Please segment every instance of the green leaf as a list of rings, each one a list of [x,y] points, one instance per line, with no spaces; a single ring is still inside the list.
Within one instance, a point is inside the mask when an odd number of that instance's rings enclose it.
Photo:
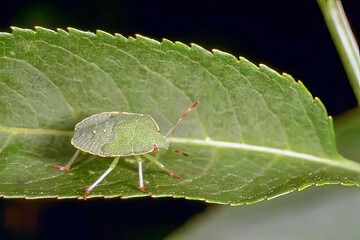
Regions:
[[[170,147],[190,154],[188,158],[169,151],[156,151],[155,156],[172,170],[181,176],[181,180],[172,178],[152,163],[145,162],[144,171],[145,184],[154,197],[169,196],[203,200],[216,203],[235,204],[252,203],[277,196],[313,185],[342,183],[348,185],[360,184],[360,165],[341,157],[336,150],[332,122],[319,98],[314,99],[302,84],[286,74],[281,75],[263,65],[257,67],[243,58],[238,59],[226,53],[215,50],[211,53],[194,44],[189,47],[181,43],[164,40],[160,43],[141,36],[127,39],[119,35],[113,36],[101,31],[94,34],[73,29],[53,31],[38,27],[36,31],[14,28],[12,34],[0,33],[0,172],[0,194],[5,197],[48,198],[54,197],[65,198],[82,197],[87,186],[93,183],[109,166],[112,160],[87,154],[80,155],[70,171],[63,172],[49,168],[52,163],[65,164],[76,151],[70,141],[75,124],[91,114],[109,111],[122,111],[151,114],[158,123],[162,133],[166,133],[188,107],[196,100],[202,101],[178,127],[170,138]],[[88,196],[127,197],[147,196],[138,189],[137,161],[126,157]]]

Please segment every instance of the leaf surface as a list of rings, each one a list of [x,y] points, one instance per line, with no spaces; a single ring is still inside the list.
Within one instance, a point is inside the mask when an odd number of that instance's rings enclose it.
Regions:
[[[82,197],[87,186],[93,183],[109,166],[113,159],[81,154],[69,172],[60,172],[49,167],[54,163],[65,164],[77,150],[70,143],[75,124],[91,114],[110,111],[120,111],[149,114],[158,122],[162,133],[166,133],[188,107],[197,100],[202,101],[182,122],[170,137],[170,147],[189,153],[189,158],[169,151],[156,151],[153,155],[180,176],[181,180],[172,178],[152,163],[144,162],[144,181],[153,197],[169,196],[203,200],[210,202],[235,204],[252,203],[316,184],[330,184],[339,183],[354,185],[359,183],[360,165],[341,157],[336,151],[332,122],[319,98],[314,99],[304,86],[286,74],[281,75],[261,64],[259,68],[243,58],[238,59],[226,53],[216,50],[211,53],[194,44],[189,47],[181,43],[164,40],[160,43],[151,39],[140,36],[126,39],[120,35],[113,36],[101,31],[94,34],[73,29],[53,31],[38,27],[36,31],[14,28],[12,34],[0,33],[0,194],[6,197],[47,198],[55,197],[64,198]],[[131,158],[123,158],[118,165],[88,196],[123,197],[147,196],[138,189],[137,163]]]

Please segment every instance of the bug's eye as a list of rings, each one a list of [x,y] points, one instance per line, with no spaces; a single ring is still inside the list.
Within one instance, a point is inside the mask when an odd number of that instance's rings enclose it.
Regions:
[[[154,151],[158,149],[158,147],[155,143],[154,146],[154,150],[153,148]]]

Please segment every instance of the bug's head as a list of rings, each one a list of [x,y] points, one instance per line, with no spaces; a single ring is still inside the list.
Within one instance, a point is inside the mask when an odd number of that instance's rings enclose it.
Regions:
[[[157,136],[153,139],[154,141],[154,150],[159,149],[168,149],[169,147],[169,143],[167,138],[159,133],[155,135]]]

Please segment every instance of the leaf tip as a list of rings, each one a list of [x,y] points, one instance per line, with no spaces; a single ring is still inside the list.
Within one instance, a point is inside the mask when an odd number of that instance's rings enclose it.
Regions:
[[[55,31],[51,29],[42,27],[40,26],[34,26],[34,28],[37,32],[37,30],[42,30],[52,32],[56,33],[55,32]]]
[[[321,98],[319,98],[315,96],[314,99],[314,101],[322,105],[324,105],[320,99]],[[326,109],[325,108],[325,110],[326,110]]]
[[[138,34],[135,34],[135,38],[136,40],[140,40],[140,41],[152,44],[160,45],[160,42],[154,39]]]
[[[107,32],[103,31],[99,29],[96,29],[95,34],[97,35],[101,35],[102,37],[102,35],[110,37],[114,37],[115,36]]]
[[[77,36],[95,36],[95,34],[93,32],[89,31],[85,31],[79,30],[75,28],[69,27],[66,28],[69,33],[69,34]]]
[[[119,33],[115,33],[114,35],[116,39],[122,41],[122,42],[126,42],[127,40],[127,38],[123,36],[123,35]]]
[[[258,68],[255,64],[251,62],[247,59],[244,57],[240,56],[239,58],[239,62],[243,64],[246,64],[252,67]]]
[[[209,51],[206,49],[194,43],[190,43],[191,49],[195,51],[200,53],[201,54],[205,54],[210,57],[214,56],[213,55],[211,51]]]
[[[169,44],[174,46],[176,44],[174,42],[168,39],[164,38],[162,38],[161,43],[164,44]]]
[[[61,28],[56,28],[57,33],[61,35],[66,36],[66,37],[69,36],[69,32]]]
[[[237,64],[238,60],[234,55],[233,55],[226,52],[224,52],[220,50],[216,49],[213,49],[211,50],[214,56],[217,57],[221,58],[222,60],[226,60],[230,62],[236,62]]]
[[[275,76],[280,78],[281,76],[281,74],[277,71],[271,68],[264,64],[260,63],[259,66],[259,68],[260,70],[268,75],[270,74],[275,75]]]
[[[304,91],[305,89],[305,92],[311,96],[311,98],[313,98],[312,94],[310,92],[305,86],[301,80],[297,80],[297,82],[301,87]]]
[[[16,32],[23,30],[26,30],[15,26],[10,26],[10,30],[11,29],[13,33]]]
[[[179,41],[175,41],[174,44],[175,42],[175,46],[180,47],[185,50],[190,50],[191,48],[187,45]]]

